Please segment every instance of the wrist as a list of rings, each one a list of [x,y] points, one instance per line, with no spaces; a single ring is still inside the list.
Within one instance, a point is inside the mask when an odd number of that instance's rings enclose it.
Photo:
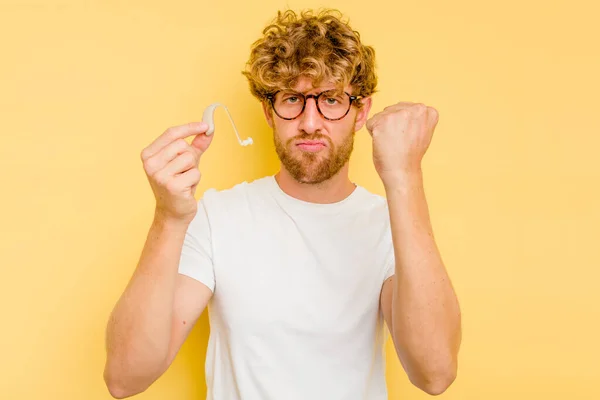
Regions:
[[[191,222],[191,219],[176,218],[172,216],[168,215],[157,209],[155,211],[154,218],[152,224],[155,227],[162,230],[175,231],[187,231],[188,227]]]
[[[410,187],[416,184],[422,184],[422,178],[423,176],[421,167],[415,167],[380,174],[383,183],[386,190],[391,190],[399,188]]]

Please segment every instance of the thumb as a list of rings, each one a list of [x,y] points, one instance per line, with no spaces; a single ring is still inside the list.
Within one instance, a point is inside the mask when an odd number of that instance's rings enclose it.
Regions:
[[[200,152],[200,154],[204,153],[208,148],[213,139],[214,134],[208,135],[204,133],[199,133],[201,134],[196,135],[192,141],[190,145],[194,148]]]

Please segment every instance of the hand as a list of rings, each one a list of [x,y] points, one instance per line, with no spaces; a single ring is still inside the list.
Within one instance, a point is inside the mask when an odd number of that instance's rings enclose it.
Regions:
[[[373,138],[373,160],[376,169],[385,185],[387,180],[393,179],[399,175],[408,172],[420,171],[422,158],[429,146],[435,128],[438,122],[438,110],[420,103],[400,102],[394,105],[386,107],[382,112],[376,114],[366,122],[366,127]]]
[[[197,211],[197,202],[194,197],[195,191],[201,177],[198,167],[201,155],[206,151],[212,141],[213,135],[205,136],[208,126],[204,123],[197,122],[169,128],[141,152],[141,157],[145,171],[156,199],[156,212],[159,217],[178,222],[189,223],[194,217]],[[190,145],[183,138],[196,135]]]

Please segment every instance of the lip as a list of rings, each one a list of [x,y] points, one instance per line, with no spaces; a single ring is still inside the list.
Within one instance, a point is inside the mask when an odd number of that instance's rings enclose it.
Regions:
[[[309,141],[301,141],[296,144],[299,145],[320,145],[325,146],[325,142],[321,141],[313,140],[312,141],[308,140]]]
[[[316,141],[303,141],[296,144],[297,147],[304,151],[313,152],[317,152],[326,147],[325,143],[324,142]]]

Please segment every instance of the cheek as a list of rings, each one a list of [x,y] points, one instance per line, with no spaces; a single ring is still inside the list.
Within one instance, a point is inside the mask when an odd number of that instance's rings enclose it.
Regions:
[[[297,130],[295,130],[288,124],[283,124],[279,123],[274,125],[274,133],[279,139],[282,143],[287,143],[289,139],[297,135]]]
[[[333,135],[334,143],[339,144],[345,142],[348,138],[350,136],[354,133],[355,121],[349,119],[348,121],[344,121],[344,124],[340,124],[340,125],[335,127],[335,134]]]

